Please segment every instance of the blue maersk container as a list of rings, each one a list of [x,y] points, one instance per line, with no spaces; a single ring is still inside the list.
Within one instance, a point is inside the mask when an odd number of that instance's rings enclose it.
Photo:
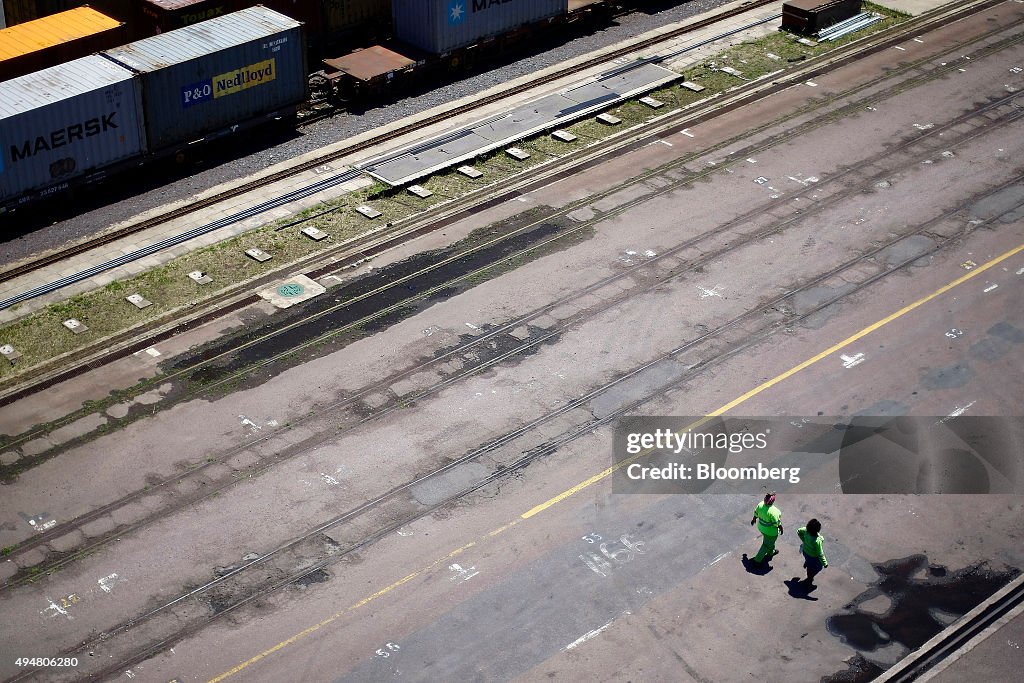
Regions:
[[[392,6],[396,36],[399,40],[434,54],[442,54],[477,42],[483,39],[500,35],[516,28],[566,14],[568,10],[568,0],[393,0]]]
[[[302,24],[263,6],[256,6],[100,53],[108,59],[138,74],[141,80],[149,151],[153,153],[232,129],[241,124],[254,123],[288,113],[306,99],[307,77]]]
[[[146,150],[140,93],[136,77],[129,71],[95,54],[60,65],[0,83],[0,206],[41,198],[65,189],[69,184],[116,163],[141,156]]]

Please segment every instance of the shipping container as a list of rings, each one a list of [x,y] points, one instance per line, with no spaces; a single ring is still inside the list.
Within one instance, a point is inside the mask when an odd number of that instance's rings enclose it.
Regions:
[[[0,139],[3,145],[0,156],[0,202],[5,203],[14,199],[30,199],[60,191],[73,181],[117,162],[138,157],[146,151],[138,80],[131,72],[98,55],[91,55],[71,62],[0,83]]]
[[[321,0],[259,0],[261,4],[303,24],[304,24],[304,36],[309,44],[318,45],[323,32],[323,16],[321,4]],[[246,0],[238,0],[242,5],[249,4]]]
[[[783,4],[782,28],[798,33],[812,35],[834,24],[857,15],[861,10],[861,0],[791,0]]]
[[[324,23],[323,29],[327,37],[335,40],[356,39],[355,42],[364,44],[389,32],[391,28],[392,0],[322,0]]]
[[[133,38],[139,39],[160,34],[230,13],[234,9],[233,0],[137,0],[137,11],[133,23]]]
[[[130,18],[129,5],[134,0],[0,0],[3,7],[4,23],[8,27],[45,17],[82,6],[87,5],[121,21],[129,22]]]
[[[292,113],[306,98],[306,61],[301,24],[266,7],[257,6],[103,52],[105,57],[139,74],[142,82],[143,104],[149,150],[153,152],[234,130],[241,126]]]
[[[509,32],[517,28],[567,14],[569,0],[392,0],[395,35],[399,40],[434,54],[440,54]]]
[[[0,81],[7,80],[76,59],[127,42],[126,24],[86,6],[74,9],[0,30]]]

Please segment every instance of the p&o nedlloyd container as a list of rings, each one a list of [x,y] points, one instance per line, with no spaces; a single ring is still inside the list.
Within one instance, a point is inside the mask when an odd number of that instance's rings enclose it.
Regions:
[[[306,98],[306,60],[301,23],[263,6],[255,6],[100,53],[106,58],[138,74],[141,82],[148,145],[151,153],[161,153],[169,148],[231,132],[243,126],[291,114]]]
[[[392,10],[396,37],[402,41],[431,53],[440,54],[475,43],[481,40],[503,34],[516,28],[566,14],[568,10],[568,0],[393,0]]]
[[[97,55],[91,55],[73,61],[0,83],[0,205],[8,205],[12,200],[27,201],[59,191],[95,171],[144,153],[146,149],[138,81],[130,71]]]

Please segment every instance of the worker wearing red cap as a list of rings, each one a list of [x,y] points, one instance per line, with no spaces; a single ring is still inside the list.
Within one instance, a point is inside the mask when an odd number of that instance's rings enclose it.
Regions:
[[[770,561],[778,552],[775,547],[778,536],[784,532],[781,522],[782,512],[774,505],[776,498],[776,492],[768,492],[762,502],[757,505],[750,523],[752,526],[756,523],[763,537],[762,545],[753,561],[759,563]]]

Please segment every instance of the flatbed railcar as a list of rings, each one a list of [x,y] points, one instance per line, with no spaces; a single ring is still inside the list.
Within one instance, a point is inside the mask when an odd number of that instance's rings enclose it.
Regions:
[[[322,71],[314,75],[315,89],[342,100],[352,100],[381,95],[426,78],[477,68],[483,62],[520,50],[536,41],[553,40],[571,30],[608,22],[615,15],[629,8],[644,4],[641,0],[530,0],[527,11],[500,0],[392,0],[395,26],[391,39],[338,56],[324,57]],[[455,19],[439,20],[436,15],[441,8],[460,15]],[[464,25],[479,20],[479,26],[467,30]],[[504,10],[505,17],[496,16]]]

